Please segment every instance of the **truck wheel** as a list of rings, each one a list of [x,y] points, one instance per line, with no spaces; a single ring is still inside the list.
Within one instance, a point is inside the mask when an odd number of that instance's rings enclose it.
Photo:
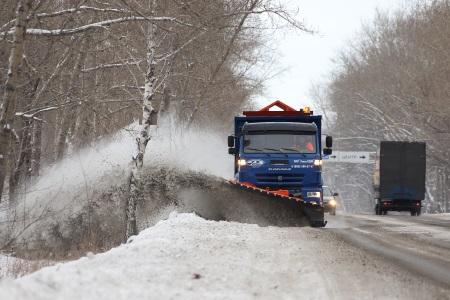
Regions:
[[[327,221],[316,221],[318,222],[314,222],[312,226],[312,227],[319,228],[325,227],[327,223]]]
[[[378,204],[376,204],[375,209],[375,214],[377,215],[381,215],[381,211]]]
[[[421,214],[421,208],[418,208],[411,210],[411,216],[420,216]]]

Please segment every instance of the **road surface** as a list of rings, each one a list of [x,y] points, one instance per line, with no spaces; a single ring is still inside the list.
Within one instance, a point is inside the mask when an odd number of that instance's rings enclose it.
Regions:
[[[193,214],[180,214],[172,213],[169,219],[145,230],[126,244],[105,253],[96,255],[90,254],[79,260],[47,268],[16,280],[5,280],[0,283],[0,299],[222,299],[450,299],[450,216],[429,217],[352,215],[327,216],[329,223],[326,228],[294,227],[261,227],[256,225],[222,221],[208,221]]]
[[[414,290],[416,285],[423,284],[423,288],[431,293],[427,295],[411,294],[411,299],[420,299],[424,297],[430,299],[446,299],[450,298],[449,290],[450,286],[450,214],[444,215],[423,215],[419,217],[398,214],[384,216],[366,215],[346,215],[328,216],[329,223],[325,231],[333,242],[340,240],[346,245],[360,250],[364,256],[371,257],[370,264],[376,268],[375,261],[379,261],[380,265],[390,265],[395,270],[393,274],[387,274],[387,279],[398,282],[407,277],[412,280],[409,286],[410,290]],[[374,289],[373,296],[386,294],[387,290],[379,281],[378,290]],[[407,299],[406,294],[397,294],[395,290],[391,290],[393,296]],[[448,291],[439,296],[439,286]]]

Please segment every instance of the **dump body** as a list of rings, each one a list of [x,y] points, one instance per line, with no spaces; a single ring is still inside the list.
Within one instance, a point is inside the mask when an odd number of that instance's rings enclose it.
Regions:
[[[378,214],[383,213],[389,210],[404,211],[411,211],[411,215],[420,214],[421,201],[425,198],[426,148],[425,143],[419,142],[404,142],[382,141],[380,144],[379,161],[378,159],[374,179],[374,186],[376,195]]]

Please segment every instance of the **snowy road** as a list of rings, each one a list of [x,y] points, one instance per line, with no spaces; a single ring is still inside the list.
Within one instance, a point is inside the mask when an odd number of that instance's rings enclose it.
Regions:
[[[400,266],[404,269],[446,286],[450,286],[450,215],[433,216],[429,215],[414,217],[402,215],[386,216],[358,215],[345,215],[330,218],[328,229],[336,233],[341,238],[348,243],[380,256]]]
[[[254,225],[226,222],[207,221],[192,214],[172,214],[170,218],[142,232],[132,242],[99,255],[90,255],[77,261],[46,268],[15,281],[9,280],[0,282],[0,299],[206,299],[450,299],[450,217],[425,217],[344,215],[329,218],[330,224],[324,229],[301,227],[261,227]]]

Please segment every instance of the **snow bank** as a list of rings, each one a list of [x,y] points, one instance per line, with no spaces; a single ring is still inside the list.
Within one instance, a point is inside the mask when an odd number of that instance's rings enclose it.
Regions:
[[[310,260],[315,250],[299,245],[298,241],[306,238],[297,230],[277,228],[235,223],[207,221],[193,214],[182,214],[172,213],[169,218],[131,238],[128,243],[102,254],[94,255],[90,254],[76,261],[45,268],[37,272],[14,281],[4,280],[0,282],[0,299],[96,299],[217,299],[286,298],[297,299],[308,294],[308,299],[327,299],[319,272]]]

